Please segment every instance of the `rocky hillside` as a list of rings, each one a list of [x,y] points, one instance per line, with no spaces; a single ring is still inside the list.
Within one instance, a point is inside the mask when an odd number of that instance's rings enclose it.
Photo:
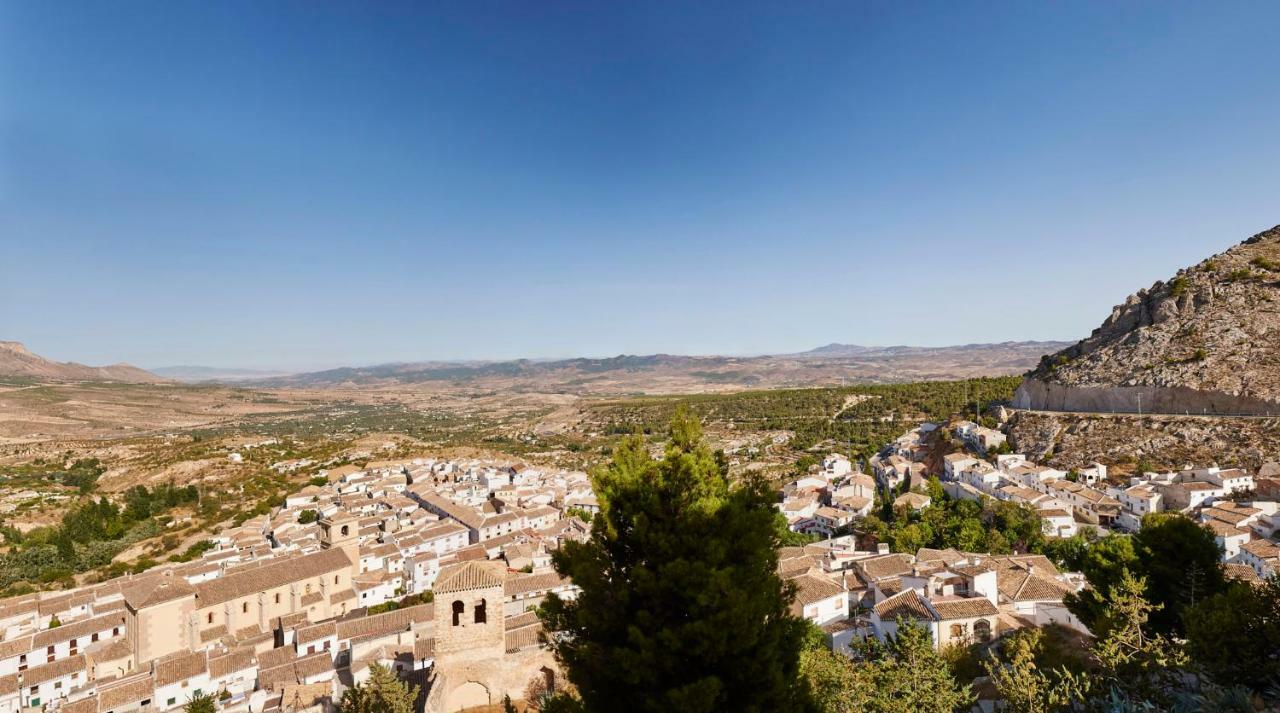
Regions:
[[[1189,465],[1239,466],[1255,469],[1268,462],[1280,461],[1280,418],[1218,418],[1198,416],[1103,415],[1061,414],[1020,411],[1013,414],[1006,428],[1015,448],[1038,462],[1064,469],[1076,468],[1098,462],[1124,470],[1144,461],[1152,468],[1173,469]]]
[[[72,362],[57,362],[46,359],[27,350],[22,343],[14,341],[0,341],[0,377],[15,377],[54,381],[112,381],[142,383],[162,382],[162,378],[144,370],[127,364],[117,364],[99,367],[88,366]]]
[[[1014,403],[1017,408],[1094,412],[1134,412],[1179,414],[1258,415],[1280,414],[1280,229],[1279,225],[1129,297],[1087,339],[1043,359],[1018,390]]]

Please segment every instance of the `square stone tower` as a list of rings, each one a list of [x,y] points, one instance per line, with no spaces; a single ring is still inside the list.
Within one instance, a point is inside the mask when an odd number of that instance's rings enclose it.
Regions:
[[[449,565],[442,569],[433,588],[436,638],[435,647],[436,666],[443,670],[466,668],[471,664],[502,659],[505,653],[504,585],[506,571],[503,563],[492,561],[468,561]]]
[[[321,530],[320,538],[321,546],[325,549],[342,549],[347,553],[352,563],[352,573],[358,573],[360,565],[359,526],[358,518],[345,511],[339,511],[332,516],[320,519],[318,523]]]

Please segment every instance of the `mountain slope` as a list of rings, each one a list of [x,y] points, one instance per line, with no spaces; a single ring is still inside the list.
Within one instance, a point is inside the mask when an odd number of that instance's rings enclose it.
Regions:
[[[46,359],[27,350],[22,343],[14,341],[0,341],[0,376],[62,381],[113,381],[143,383],[155,383],[165,381],[154,374],[127,364],[117,364],[100,367],[93,367],[71,362],[57,362]]]
[[[606,358],[579,358],[547,361],[521,360],[489,362],[437,362],[385,364],[366,367],[347,367],[259,381],[258,385],[319,387],[408,384],[430,382],[446,382],[505,389],[535,388],[581,392],[677,391],[707,387],[727,388],[738,387],[762,388],[946,379],[1017,374],[1034,364],[1044,354],[1066,345],[1060,342],[1021,342],[986,345],[980,344],[934,348],[912,347],[847,347],[839,344],[802,354],[754,357],[655,355],[623,355]]]
[[[1279,225],[1179,273],[1166,282],[1159,282],[1130,296],[1087,338],[1045,359],[1027,375],[1015,398],[1015,407],[1040,410],[1144,412],[1234,415],[1280,413],[1280,229]]]
[[[155,367],[148,371],[163,378],[186,382],[230,382],[286,376],[292,372],[275,370],[265,370],[241,368],[225,368],[194,365],[181,365],[177,366]]]

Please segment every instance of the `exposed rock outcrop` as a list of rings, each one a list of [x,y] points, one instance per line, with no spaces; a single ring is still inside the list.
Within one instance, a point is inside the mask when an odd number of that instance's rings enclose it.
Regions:
[[[1055,414],[1020,411],[1014,414],[1007,428],[1013,447],[1036,461],[1064,469],[1077,468],[1095,462],[1121,466],[1145,460],[1154,468],[1178,468],[1189,464],[1202,466],[1216,463],[1222,466],[1239,466],[1256,469],[1264,463],[1280,460],[1280,418],[1210,418],[1190,416],[1164,416]]]
[[[1279,225],[1179,273],[1167,282],[1159,282],[1128,297],[1087,339],[1045,358],[1026,378],[1016,393],[1013,406],[1024,409],[1097,412],[1151,412],[1175,414],[1280,414],[1280,229]]]

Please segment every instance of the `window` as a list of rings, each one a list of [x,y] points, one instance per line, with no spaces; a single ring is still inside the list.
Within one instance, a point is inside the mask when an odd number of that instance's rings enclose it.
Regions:
[[[952,639],[960,639],[964,637],[964,626],[961,624],[952,624],[950,628],[950,634]]]
[[[481,624],[486,623],[486,600],[482,598],[477,606],[476,606],[474,614],[474,623]]]
[[[91,643],[96,642],[99,640],[99,634],[97,633],[93,633],[91,637]]]
[[[334,584],[337,585],[339,584],[339,579],[340,579],[339,575],[335,575],[334,578]]]
[[[976,621],[973,626],[974,633],[978,641],[982,643],[990,642],[991,638],[991,625],[986,619]]]
[[[207,614],[207,622],[208,624],[212,624],[214,620],[214,614],[211,612]]]
[[[452,626],[458,626],[460,623],[461,616],[464,612],[465,606],[460,600],[455,600],[452,604]]]
[[[347,525],[343,525],[340,531],[342,536],[346,537],[349,533],[349,526]]]
[[[248,602],[244,602],[243,604],[242,602],[242,613],[248,613],[249,607],[249,606]]]
[[[112,634],[114,636],[118,636],[119,634],[119,627],[113,627]]]
[[[281,600],[281,596],[279,593],[275,593],[274,596],[274,602],[275,604],[279,604]]]
[[[176,698],[175,698],[170,697],[167,701],[166,705],[171,707],[175,705],[176,703]]]

